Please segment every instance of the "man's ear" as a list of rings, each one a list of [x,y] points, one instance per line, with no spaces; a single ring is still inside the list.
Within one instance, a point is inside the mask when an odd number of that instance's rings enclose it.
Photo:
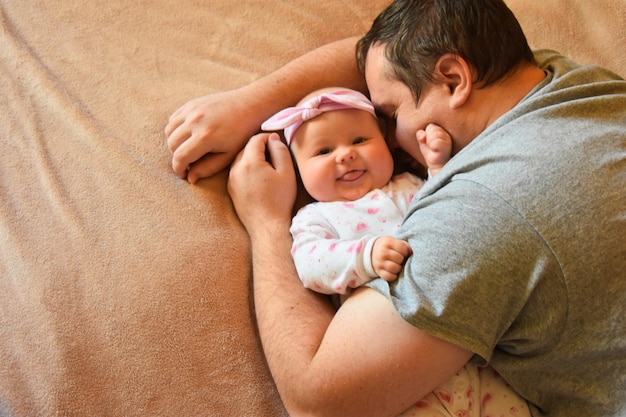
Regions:
[[[450,54],[445,54],[439,58],[436,64],[435,71],[442,86],[446,88],[450,95],[450,104],[451,108],[455,109],[462,106],[468,99],[472,91],[473,84],[472,81],[472,75],[470,67],[464,59],[456,55]]]

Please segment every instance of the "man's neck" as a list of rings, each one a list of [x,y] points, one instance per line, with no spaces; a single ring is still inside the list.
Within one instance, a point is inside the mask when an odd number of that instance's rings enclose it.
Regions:
[[[473,126],[473,131],[465,131],[464,138],[456,142],[460,149],[465,146],[486,129],[499,118],[514,107],[534,88],[545,78],[545,72],[535,65],[525,64],[512,71],[502,79],[486,87],[474,87],[468,107],[469,111],[465,113],[466,126]]]
[[[492,124],[497,119],[514,107],[540,83],[544,80],[545,74],[543,70],[535,65],[531,64],[524,64],[512,71],[502,79],[488,88],[493,105],[489,119],[486,127]]]

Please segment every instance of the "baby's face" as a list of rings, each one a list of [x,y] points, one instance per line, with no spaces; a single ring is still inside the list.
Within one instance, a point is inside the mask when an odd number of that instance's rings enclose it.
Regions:
[[[308,193],[318,201],[352,201],[362,197],[370,191],[383,186],[390,180],[393,173],[393,159],[375,118],[366,111],[353,109],[326,112],[304,123],[295,133],[291,143],[291,147],[304,185]]]

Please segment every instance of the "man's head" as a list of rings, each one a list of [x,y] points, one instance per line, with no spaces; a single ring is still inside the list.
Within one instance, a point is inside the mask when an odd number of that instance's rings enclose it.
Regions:
[[[365,74],[365,62],[369,49],[376,44],[384,45],[385,57],[389,64],[389,76],[405,84],[411,91],[417,104],[425,84],[432,82],[436,62],[444,55],[451,54],[462,58],[471,68],[476,86],[486,86],[499,80],[522,63],[534,63],[534,58],[525,36],[515,17],[502,0],[396,0],[375,19],[371,28],[357,45],[357,60],[360,71]]]
[[[357,62],[367,81],[371,99],[379,114],[396,126],[389,138],[391,148],[399,146],[424,166],[424,159],[416,142],[416,133],[432,123],[443,127],[453,139],[453,155],[465,146],[498,117],[513,106],[529,91],[528,87],[539,79],[532,52],[516,19],[503,2],[498,0],[396,0],[376,18],[370,30],[357,44]]]

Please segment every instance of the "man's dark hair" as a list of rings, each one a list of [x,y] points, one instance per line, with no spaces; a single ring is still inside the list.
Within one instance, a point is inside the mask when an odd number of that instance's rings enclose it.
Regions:
[[[360,72],[364,73],[366,55],[372,45],[380,44],[384,46],[385,56],[389,64],[388,75],[408,86],[417,104],[424,85],[433,81],[433,71],[438,59],[445,54],[452,54],[463,58],[473,69],[476,85],[486,86],[500,79],[523,62],[534,63],[534,58],[525,36],[517,20],[509,8],[500,0],[396,0],[384,10],[374,21],[370,30],[357,44],[357,61]]]

